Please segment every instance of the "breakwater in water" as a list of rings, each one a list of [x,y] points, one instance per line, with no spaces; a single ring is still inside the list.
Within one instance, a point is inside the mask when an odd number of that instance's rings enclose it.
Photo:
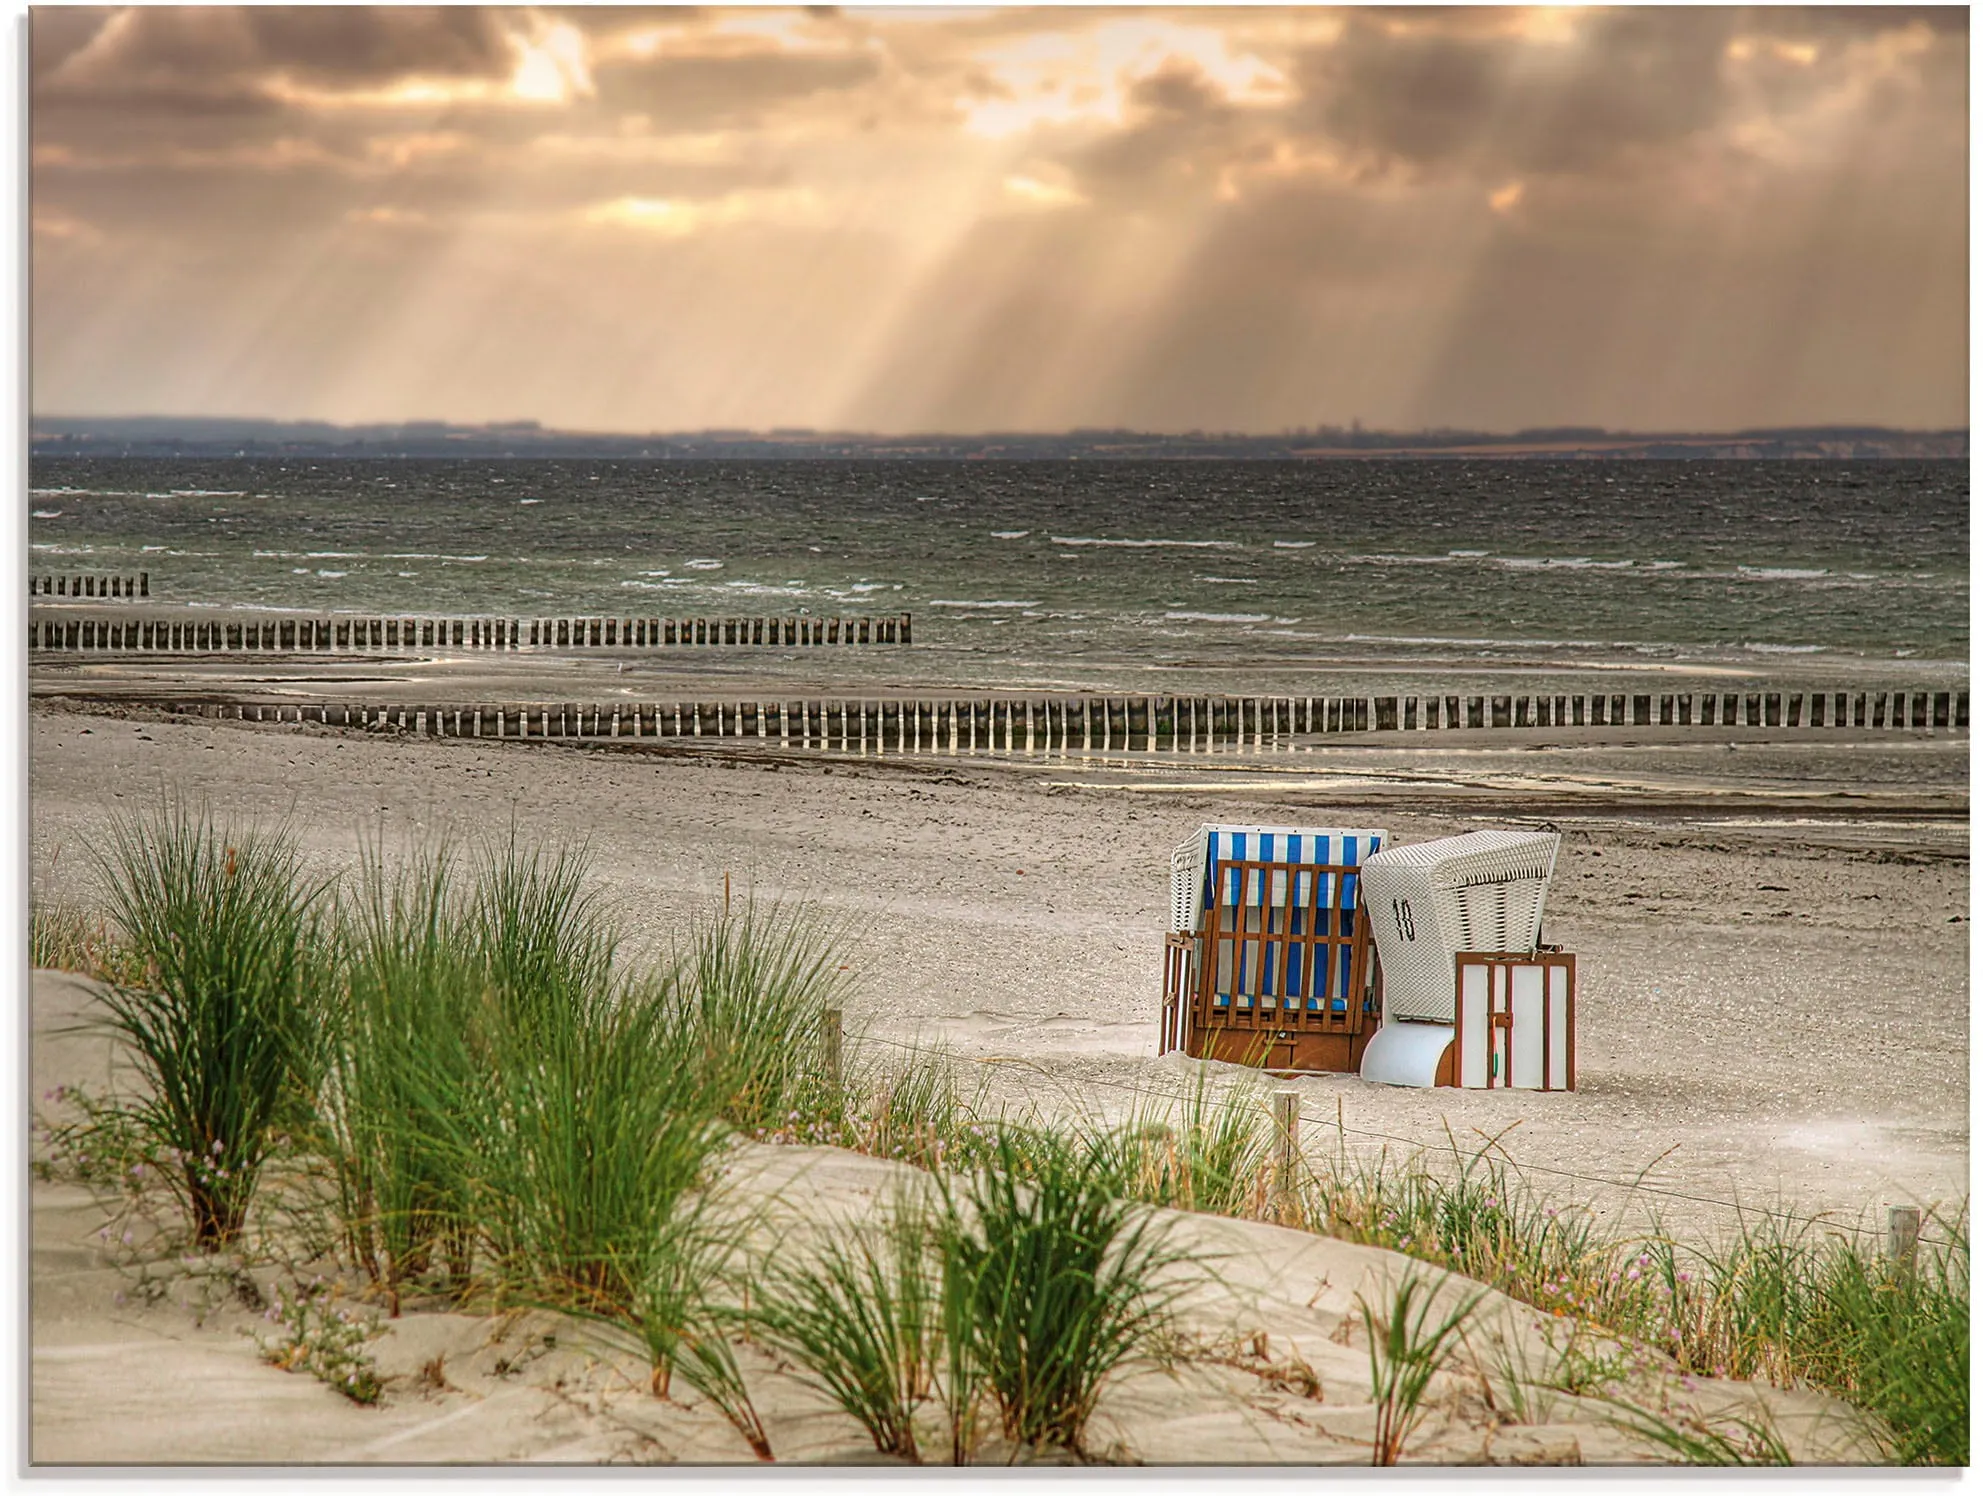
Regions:
[[[431,649],[607,648],[638,649],[690,646],[793,646],[911,644],[913,623],[909,613],[876,617],[605,617],[517,618],[392,616],[246,619],[169,617],[81,616],[57,612],[29,619],[29,650],[107,652],[221,654],[251,651],[305,653]]]
[[[53,574],[31,575],[29,579],[29,596],[101,599],[149,599],[149,573],[143,571],[133,574]]]
[[[1609,727],[1824,728],[1843,730],[1968,729],[1967,691],[1874,691],[1366,697],[1088,696],[493,704],[159,703],[172,711],[206,717],[498,740],[698,738],[846,751],[927,752],[1187,751],[1218,746],[1264,746],[1304,736],[1460,729]]]

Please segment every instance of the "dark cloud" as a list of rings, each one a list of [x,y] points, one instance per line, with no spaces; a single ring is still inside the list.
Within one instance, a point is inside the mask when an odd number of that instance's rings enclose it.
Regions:
[[[1208,190],[1216,180],[1220,167],[1235,160],[1245,128],[1244,114],[1192,64],[1176,61],[1136,83],[1129,92],[1126,127],[1062,158],[1084,190],[1100,201],[1145,203],[1151,194],[1185,189]]]
[[[1575,17],[1572,42],[1536,45],[1509,29],[1392,28],[1385,13],[1354,13],[1337,43],[1309,51],[1295,70],[1306,101],[1300,114],[1332,142],[1384,165],[1413,170],[1468,167],[1493,172],[1589,172],[1616,168],[1713,128],[1729,99],[1722,56],[1739,18],[1737,12],[1645,9],[1600,10]]]
[[[129,110],[199,114],[262,112],[270,107],[268,84],[276,74],[320,86],[347,87],[383,84],[404,76],[497,77],[506,74],[514,61],[494,12],[476,8],[404,7],[135,7],[93,28],[85,46],[74,44],[78,27],[54,9],[33,12],[37,54],[46,34],[50,60],[35,69],[35,103],[53,110]]]
[[[41,6],[30,11],[30,76],[36,80],[56,68],[89,43],[115,12],[114,8],[83,6]]]
[[[770,109],[820,94],[854,90],[876,78],[880,64],[865,53],[835,54],[791,53],[768,50],[705,57],[662,54],[650,59],[618,59],[598,65],[593,74],[602,107],[639,111],[658,123],[682,129],[755,123]]]
[[[256,7],[242,11],[260,66],[280,67],[301,76],[338,81],[385,81],[404,76],[493,77],[507,73],[513,57],[494,13],[479,8],[459,7],[350,8],[348,7]]]

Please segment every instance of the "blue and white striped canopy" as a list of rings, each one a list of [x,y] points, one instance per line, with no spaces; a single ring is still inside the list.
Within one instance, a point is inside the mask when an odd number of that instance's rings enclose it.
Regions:
[[[1377,830],[1357,830],[1208,826],[1204,828],[1205,848],[1200,879],[1200,911],[1209,908],[1214,900],[1213,872],[1221,861],[1272,861],[1314,866],[1322,865],[1357,866],[1363,858],[1382,849],[1388,833]],[[1227,874],[1230,886],[1218,891],[1225,906],[1265,902],[1270,895],[1258,873],[1251,879],[1253,887],[1242,891],[1240,870],[1232,869]],[[1355,909],[1354,878],[1345,907]]]
[[[1229,914],[1221,916],[1222,927],[1235,928],[1248,924],[1243,911],[1273,907],[1292,923],[1280,934],[1299,934],[1304,928],[1349,935],[1358,903],[1360,879],[1354,874],[1304,874],[1301,867],[1355,867],[1389,842],[1383,830],[1207,825],[1173,855],[1174,916],[1184,928],[1198,929],[1215,901]],[[1350,973],[1350,951],[1338,946],[1336,963],[1328,963],[1318,947],[1305,960],[1296,945],[1269,937],[1256,952],[1245,943],[1231,949],[1232,969],[1220,968],[1215,977],[1215,1004],[1343,1010]],[[1228,868],[1214,887],[1219,862],[1258,861],[1291,864],[1294,870],[1284,875]]]

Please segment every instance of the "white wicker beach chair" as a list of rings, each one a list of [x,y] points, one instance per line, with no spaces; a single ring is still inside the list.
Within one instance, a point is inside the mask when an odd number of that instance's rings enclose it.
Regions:
[[[1544,901],[1562,838],[1554,832],[1484,831],[1381,851],[1363,861],[1364,897],[1382,974],[1384,1021],[1419,1020],[1450,1024],[1455,1017],[1455,961],[1461,952],[1508,954],[1532,952],[1539,942]]]

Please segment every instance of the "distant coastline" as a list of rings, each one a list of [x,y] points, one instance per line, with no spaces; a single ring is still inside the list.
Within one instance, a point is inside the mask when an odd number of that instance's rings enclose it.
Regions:
[[[1082,429],[1059,433],[877,435],[796,429],[699,431],[644,434],[564,431],[529,422],[475,425],[428,421],[352,425],[242,418],[46,416],[31,421],[31,456],[39,458],[217,458],[246,457],[702,460],[714,459],[890,460],[1335,460],[1339,459],[1596,460],[1689,459],[1963,459],[1969,455],[1968,429],[1920,431],[1841,425],[1712,432],[1632,433],[1589,427],[1543,428],[1501,433],[1448,429],[1412,432],[1322,426],[1274,435]]]

